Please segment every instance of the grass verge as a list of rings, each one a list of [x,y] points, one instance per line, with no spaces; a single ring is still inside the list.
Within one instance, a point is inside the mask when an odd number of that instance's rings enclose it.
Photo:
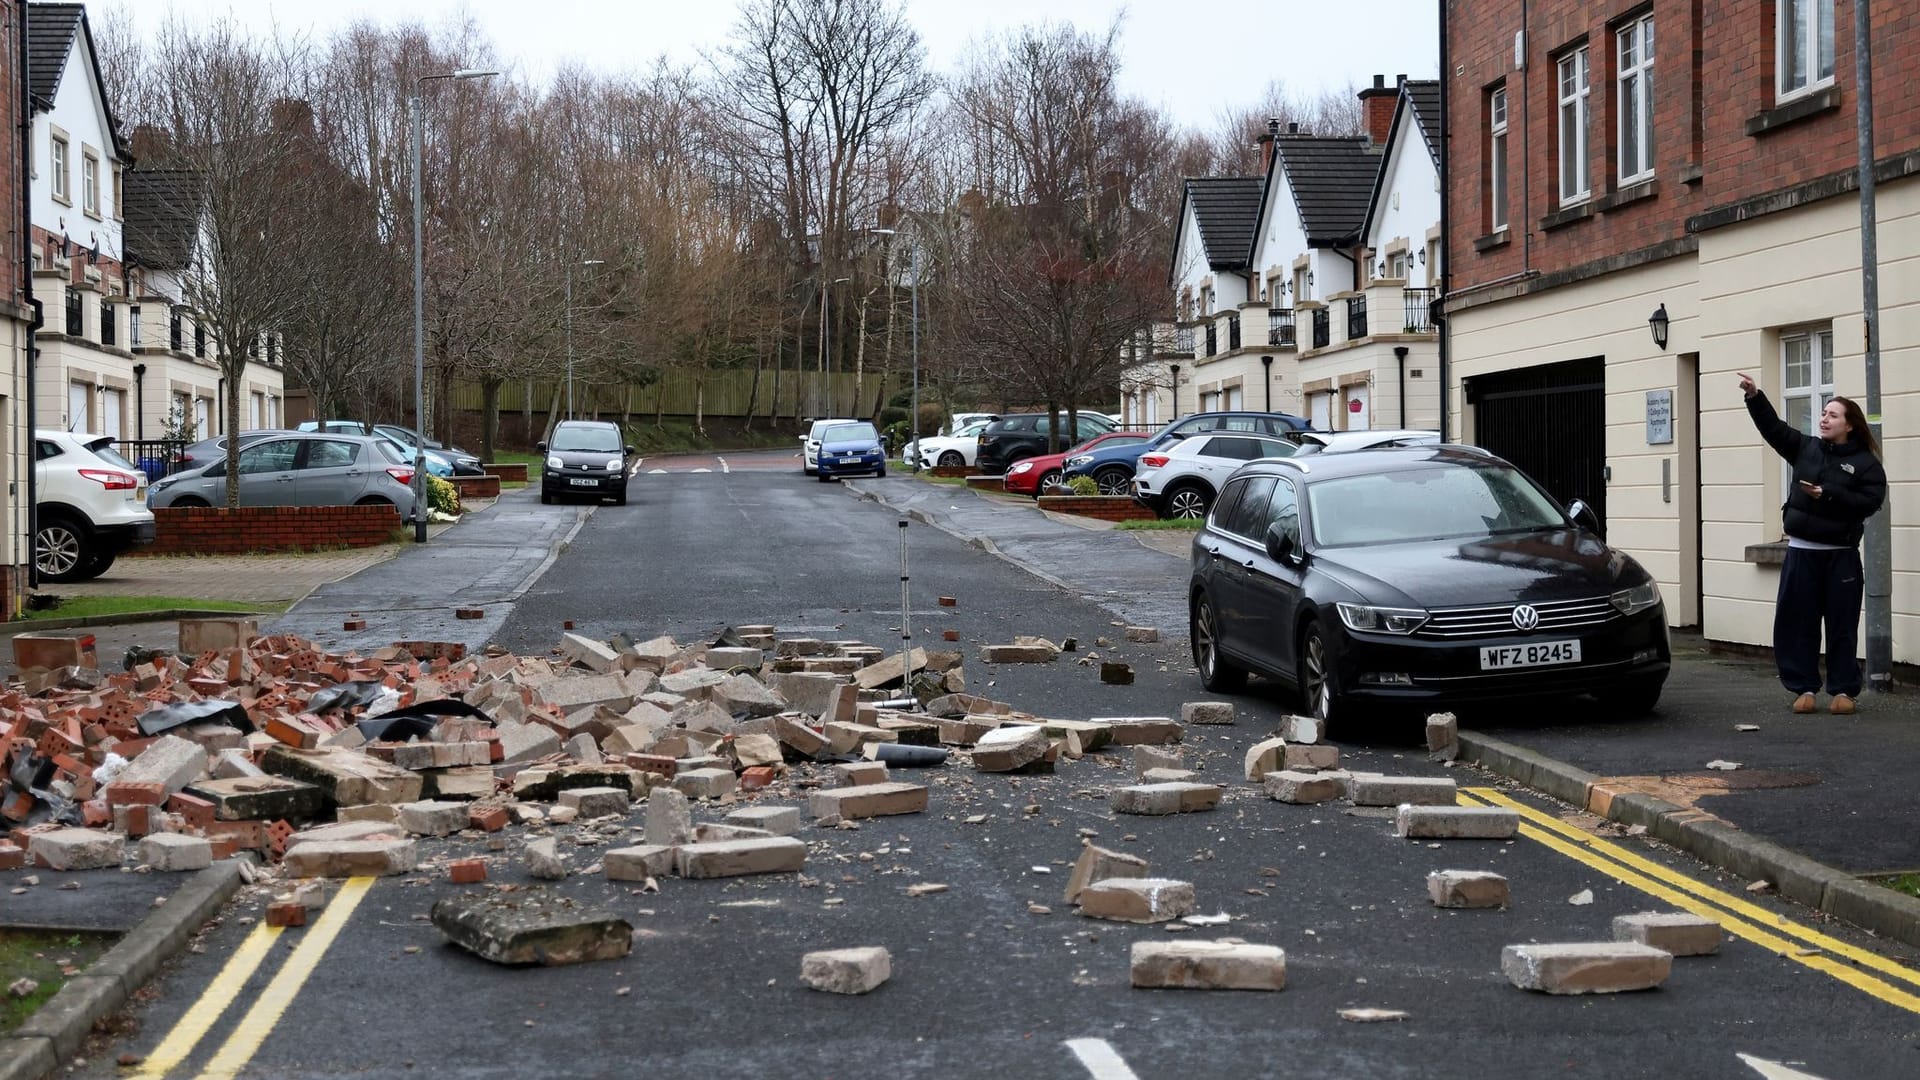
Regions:
[[[514,463],[525,464],[530,484],[538,484],[541,478],[545,459],[544,455],[501,449],[493,455],[494,463],[510,464]],[[502,483],[503,489],[509,485]]]
[[[1143,519],[1122,521],[1116,524],[1115,529],[1133,531],[1199,531],[1204,525],[1204,519]]]
[[[58,620],[123,615],[179,609],[257,613],[282,612],[290,605],[283,602],[243,602],[176,597],[148,596],[86,596],[60,598],[54,606],[32,610],[26,613],[25,620]]]
[[[10,1034],[60,989],[68,978],[82,974],[85,968],[112,946],[118,936],[109,934],[0,930],[0,1035]],[[22,997],[5,990],[23,978],[38,984]]]
[[[1920,873],[1907,873],[1872,879],[1876,883],[1905,894],[1920,898]]]

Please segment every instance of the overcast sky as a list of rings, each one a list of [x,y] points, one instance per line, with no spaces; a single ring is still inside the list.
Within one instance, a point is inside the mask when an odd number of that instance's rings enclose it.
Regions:
[[[1369,85],[1374,74],[1433,78],[1437,71],[1437,0],[1257,0],[1214,4],[1164,0],[905,0],[909,18],[924,39],[933,71],[949,71],[971,40],[1045,17],[1097,33],[1122,14],[1123,84],[1128,92],[1164,109],[1178,122],[1195,129],[1211,129],[1223,110],[1256,104],[1268,83],[1278,77],[1296,96]],[[736,18],[736,0],[152,0],[87,0],[90,7],[126,5],[143,31],[159,27],[170,11],[193,21],[231,19],[262,32],[273,26],[324,35],[357,19],[436,22],[462,10],[471,14],[491,37],[504,60],[537,83],[570,58],[601,71],[637,70],[662,53],[687,63],[723,42]]]

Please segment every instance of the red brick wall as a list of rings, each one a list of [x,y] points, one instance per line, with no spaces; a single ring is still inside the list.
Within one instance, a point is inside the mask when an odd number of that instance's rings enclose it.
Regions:
[[[390,541],[402,524],[398,509],[390,505],[366,506],[202,508],[156,508],[156,543],[133,551],[133,555],[232,554],[265,551],[308,551],[340,546],[355,547],[376,546]]]
[[[18,222],[27,179],[21,172],[19,105],[21,72],[16,49],[8,48],[0,58],[0,129],[8,134],[0,143],[6,160],[0,162],[0,209],[0,213],[13,215],[7,226],[0,233],[0,284],[0,296],[12,304],[24,305],[27,284],[22,269],[23,253],[19,245]],[[0,42],[17,43],[21,35],[20,14],[25,4],[16,0],[0,0],[0,24],[5,26]]]
[[[1449,70],[1451,265],[1455,292],[1520,273],[1550,274],[1660,245],[1686,242],[1686,219],[1695,214],[1853,167],[1854,159],[1852,4],[1836,3],[1835,85],[1841,105],[1757,136],[1745,133],[1749,119],[1774,108],[1774,5],[1730,0],[1654,0],[1650,9],[1655,25],[1654,195],[1620,205],[1606,205],[1617,188],[1616,18],[1649,8],[1584,0],[1527,0],[1525,71],[1513,70],[1514,34],[1523,29],[1521,0],[1448,0],[1445,10]],[[1920,78],[1920,15],[1911,0],[1874,0],[1876,152],[1881,158],[1920,147],[1920,96],[1911,91]],[[1589,49],[1591,215],[1549,228],[1542,221],[1559,210],[1556,59],[1583,38]],[[1476,251],[1475,239],[1488,235],[1488,91],[1504,79],[1508,92],[1508,243]]]
[[[1143,520],[1153,519],[1157,515],[1128,496],[1042,496],[1036,501],[1040,509],[1091,517],[1110,521]]]

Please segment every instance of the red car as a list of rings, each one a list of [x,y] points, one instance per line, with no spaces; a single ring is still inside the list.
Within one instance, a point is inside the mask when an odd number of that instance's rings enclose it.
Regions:
[[[1010,493],[1030,495],[1037,498],[1048,486],[1062,479],[1064,463],[1071,458],[1100,446],[1145,442],[1151,436],[1147,433],[1114,431],[1098,435],[1062,453],[1042,455],[1028,458],[1013,463],[1004,474],[1005,489]]]

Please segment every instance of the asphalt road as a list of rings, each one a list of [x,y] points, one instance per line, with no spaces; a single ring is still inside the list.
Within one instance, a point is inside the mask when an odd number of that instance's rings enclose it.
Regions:
[[[1189,730],[1187,762],[1230,790],[1219,810],[1171,819],[1110,814],[1105,793],[1133,773],[1121,751],[1103,751],[1044,776],[998,777],[952,767],[913,775],[933,785],[929,813],[862,822],[858,830],[805,829],[806,873],[716,881],[662,880],[656,895],[585,872],[551,889],[630,918],[639,931],[627,960],[552,969],[499,969],[446,945],[423,917],[436,898],[457,891],[435,867],[335,898],[341,933],[327,944],[320,925],[285,933],[254,970],[228,972],[239,993],[224,1010],[200,999],[250,934],[264,897],[254,894],[154,985],[131,1033],[103,1041],[80,1076],[125,1076],[116,1055],[147,1056],[186,1019],[210,1025],[172,1073],[284,1077],[731,1076],[1067,1078],[1309,1076],[1436,1077],[1909,1077],[1920,1073],[1920,984],[1844,961],[1822,971],[1829,958],[1874,943],[1642,839],[1603,830],[1639,867],[1598,858],[1547,829],[1563,809],[1516,794],[1545,815],[1531,835],[1511,842],[1422,843],[1396,839],[1383,811],[1280,805],[1237,780],[1243,752],[1288,706],[1273,690],[1240,698],[1237,725]],[[777,469],[645,472],[626,507],[601,507],[503,621],[493,640],[519,652],[548,650],[569,618],[581,634],[698,639],[735,623],[775,623],[783,633],[900,644],[900,537],[908,544],[913,644],[964,649],[970,689],[1052,716],[1164,715],[1201,696],[1180,642],[1114,646],[1124,603],[1036,578],[1009,562],[836,486]],[[1193,882],[1201,913],[1226,913],[1231,924],[1186,930],[1185,938],[1235,937],[1286,949],[1289,987],[1279,994],[1131,990],[1128,945],[1175,931],[1081,919],[1061,899],[1068,869],[1084,837],[1146,857],[1156,874]],[[1503,944],[1605,939],[1613,915],[1671,907],[1684,889],[1719,889],[1720,907],[1754,932],[1728,940],[1717,957],[1680,959],[1663,989],[1609,997],[1555,998],[1514,990],[1498,972]],[[806,990],[796,980],[802,952],[873,943],[893,950],[893,980],[872,995],[849,999]],[[1512,881],[1516,904],[1508,911],[1442,913],[1426,901],[1424,875],[1439,868],[1499,870]],[[1453,776],[1465,785],[1494,786],[1468,769],[1443,770],[1389,732],[1343,749],[1352,768]],[[976,648],[1024,634],[1077,638],[1081,651],[1046,666],[984,666]],[[529,835],[516,829],[504,853],[467,839],[421,842],[428,860],[489,853],[494,883],[531,887],[512,851]],[[614,837],[555,828],[576,870]],[[1132,663],[1134,686],[1103,686],[1088,655]],[[1402,1022],[1358,1025],[1338,1018],[1349,1006],[1406,1010]],[[1777,944],[1790,923],[1829,936]],[[804,792],[775,788],[762,801],[803,802]],[[933,882],[948,891],[909,897],[907,885]],[[1739,1054],[1799,1071],[1764,1073]],[[637,842],[637,814],[618,842]]]

